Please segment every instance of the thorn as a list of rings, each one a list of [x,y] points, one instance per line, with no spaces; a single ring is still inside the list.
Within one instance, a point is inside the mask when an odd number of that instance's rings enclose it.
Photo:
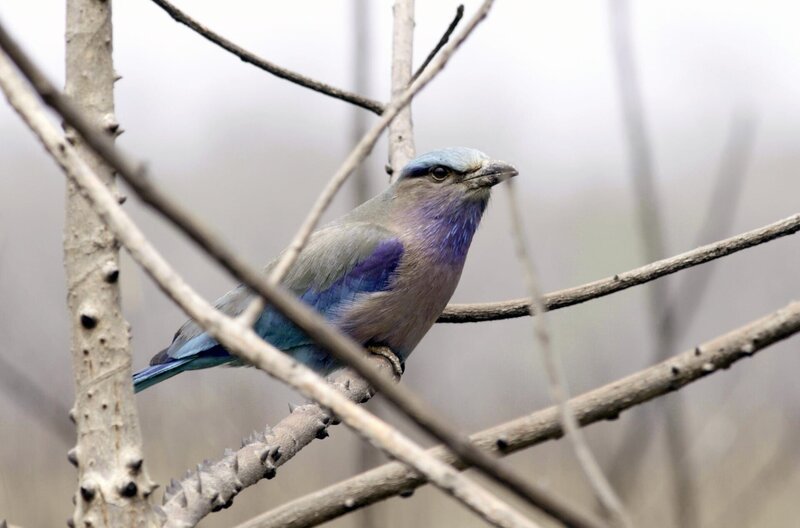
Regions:
[[[68,451],[67,455],[67,459],[73,466],[78,467],[79,463],[77,455],[77,447],[74,447]],[[2,528],[2,525],[0,525],[0,528]]]
[[[238,453],[234,454],[234,458],[232,466],[233,471],[237,476],[239,473],[239,464]]]
[[[134,457],[128,462],[128,467],[132,472],[136,473],[140,472],[143,465],[143,459],[140,457]]]
[[[696,356],[700,356],[702,352],[700,347],[698,346],[697,346],[694,351],[694,355]]]
[[[680,369],[676,366],[672,366],[671,368],[671,372],[673,376],[678,376],[680,373]]]
[[[136,483],[131,480],[120,489],[120,495],[127,498],[131,498],[137,495],[138,489]]]
[[[289,412],[291,413],[295,412],[294,411],[298,406],[291,403],[288,403]]]
[[[198,494],[202,495],[203,491],[202,482],[202,468],[200,464],[198,464],[197,467],[196,471],[197,477],[197,485],[196,489]]]
[[[259,455],[259,458],[262,464],[266,464],[269,456],[270,454],[270,450],[269,445],[267,448],[262,451]]]
[[[281,458],[282,454],[279,447],[277,446],[276,445],[272,454],[272,460],[276,462]]]
[[[503,452],[507,450],[509,446],[507,439],[504,437],[500,437],[496,439],[495,443],[498,450],[503,451]]]
[[[181,492],[178,496],[179,503],[182,508],[186,508],[188,505],[188,501],[185,492],[184,493],[182,489]]]
[[[80,493],[83,500],[87,502],[91,502],[95,496],[96,492],[94,485],[90,482],[86,482],[80,486]]]
[[[316,438],[321,440],[326,438],[330,435],[329,434],[326,427],[323,426],[317,431],[315,436]]]
[[[66,522],[68,528],[75,528],[75,523],[73,519],[72,518],[68,518]],[[0,528],[7,528],[7,524],[2,524],[4,525],[0,525]]]
[[[230,457],[232,455],[236,453],[231,449],[226,447],[223,453],[223,456],[226,458]]]

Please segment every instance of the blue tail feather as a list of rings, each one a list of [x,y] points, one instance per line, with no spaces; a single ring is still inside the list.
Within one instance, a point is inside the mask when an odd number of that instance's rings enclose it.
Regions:
[[[133,374],[134,391],[137,393],[149,387],[176,375],[185,370],[184,366],[192,360],[192,358],[184,358],[186,359],[175,360],[160,364],[150,366],[140,371]]]

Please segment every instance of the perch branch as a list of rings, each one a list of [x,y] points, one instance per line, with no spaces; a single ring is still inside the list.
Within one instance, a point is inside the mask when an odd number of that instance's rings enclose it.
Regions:
[[[606,420],[616,420],[621,413],[635,406],[673,392],[708,375],[725,370],[735,363],[795,334],[800,332],[800,302],[795,301],[786,307],[653,366],[570,399],[569,405],[582,427]],[[425,484],[424,480],[401,464],[392,462],[295,500],[263,514],[243,524],[237,528],[304,528],[318,525],[393,496],[409,493]],[[564,436],[557,407],[553,406],[472,435],[471,440],[476,446],[503,456]],[[428,452],[461,470],[467,467],[445,447],[439,445]]]
[[[488,476],[547,513],[575,526],[598,526],[592,518],[577,510],[569,504],[519,477],[501,465],[493,458],[474,448],[463,435],[434,413],[408,389],[393,382],[374,370],[358,344],[332,327],[316,312],[282,288],[263,278],[260,272],[242,260],[187,212],[156,187],[146,176],[141,166],[131,160],[95,130],[49,82],[12,42],[0,26],[0,46],[14,53],[9,53],[40,94],[57,109],[65,120],[81,132],[87,140],[118,172],[144,200],[172,221],[237,278],[266,300],[280,313],[288,318],[335,357],[355,370],[390,402],[424,430],[447,445],[471,464]],[[487,13],[493,1],[487,0],[450,46],[445,47],[429,69],[405,93],[405,97],[389,106],[397,109],[411,97],[415,88],[427,83],[458,46]],[[391,114],[391,107],[381,118]]]
[[[798,232],[800,228],[800,212],[786,218],[759,228],[664,259],[609,277],[578,286],[545,294],[543,300],[547,310],[551,311],[578,304],[646,283],[676,272],[730,255],[737,252]],[[461,323],[499,320],[527,316],[532,312],[528,298],[496,302],[467,304],[450,304],[437,322],[443,323]]]
[[[540,316],[531,318],[533,334],[540,347],[551,398],[558,409],[562,427],[584,474],[595,496],[606,512],[619,526],[632,527],[632,523],[619,498],[607,479],[588,445],[575,416],[568,404],[569,394],[566,377],[561,359],[552,347],[539,280],[527,245],[522,217],[515,186],[513,180],[509,180],[507,184],[512,233],[518,259],[523,271],[524,281],[530,297],[531,305]]]
[[[278,77],[320,93],[342,100],[380,115],[386,109],[382,103],[368,98],[327,84],[313,79],[276,65],[246,50],[196,21],[166,0],[152,0],[176,21],[188,27],[206,39],[233,54],[243,61]]]
[[[0,85],[9,101],[59,164],[93,209],[121,243],[167,295],[215,339],[238,357],[288,384],[305,396],[316,401],[369,441],[384,450],[391,456],[408,464],[492,524],[499,527],[532,527],[536,525],[448,465],[436,459],[403,435],[354,403],[308,368],[271,346],[250,329],[218,311],[200,296],[178,275],[152,246],[118,203],[115,197],[48,120],[37,101],[0,54]],[[244,482],[220,480],[201,466],[193,483],[193,492],[183,487],[184,502],[180,501],[176,510],[165,507],[167,514],[165,526],[172,528],[192,526],[214,509],[225,506],[241,488]],[[272,450],[258,454],[265,473],[276,454]],[[380,372],[380,379],[387,379]]]

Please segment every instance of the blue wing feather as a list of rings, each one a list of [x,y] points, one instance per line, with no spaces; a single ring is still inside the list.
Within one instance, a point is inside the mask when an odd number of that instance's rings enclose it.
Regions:
[[[394,234],[382,227],[365,223],[335,224],[316,233],[283,282],[304,302],[312,306],[327,319],[335,322],[337,315],[361,295],[383,291],[389,288],[404,251],[403,245]],[[183,371],[220,365],[238,361],[210,336],[203,332],[192,320],[181,326],[170,346],[151,360],[151,367],[135,374],[134,383],[137,392]],[[320,371],[330,370],[335,364],[324,351],[318,349],[304,332],[280,314],[268,307],[257,320],[254,328],[259,335],[278,348],[293,355],[296,359]],[[234,316],[242,312],[253,296],[244,286],[239,286],[218,300],[217,307],[226,314]]]

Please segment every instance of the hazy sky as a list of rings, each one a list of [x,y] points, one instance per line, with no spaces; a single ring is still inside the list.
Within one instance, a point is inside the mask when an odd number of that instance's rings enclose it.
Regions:
[[[454,144],[471,145],[521,165],[524,171],[547,175],[536,183],[567,191],[598,183],[626,183],[625,154],[614,71],[609,45],[607,1],[498,1],[490,16],[442,74],[415,102],[419,150]],[[800,118],[800,39],[796,28],[800,4],[789,1],[715,1],[632,2],[633,24],[643,88],[662,178],[713,167],[734,108],[748,106],[759,116],[759,153],[792,149]],[[303,142],[311,150],[331,156],[331,171],[346,152],[348,106],[279,80],[244,64],[179,25],[148,0],[115,2],[115,60],[124,80],[118,85],[117,106],[121,123],[128,131],[121,141],[166,171],[202,163],[208,154],[248,142]],[[176,3],[221,34],[283,66],[344,87],[352,86],[352,6],[346,1],[197,1]],[[0,17],[55,79],[63,78],[63,0],[4,0]],[[372,1],[372,96],[383,100],[388,90],[391,1]],[[420,62],[449,21],[458,2],[417,2],[416,54]],[[0,130],[4,145],[26,140],[7,107],[0,105]],[[465,2],[468,17],[479,2]],[[379,166],[385,155],[382,149],[374,162]]]

